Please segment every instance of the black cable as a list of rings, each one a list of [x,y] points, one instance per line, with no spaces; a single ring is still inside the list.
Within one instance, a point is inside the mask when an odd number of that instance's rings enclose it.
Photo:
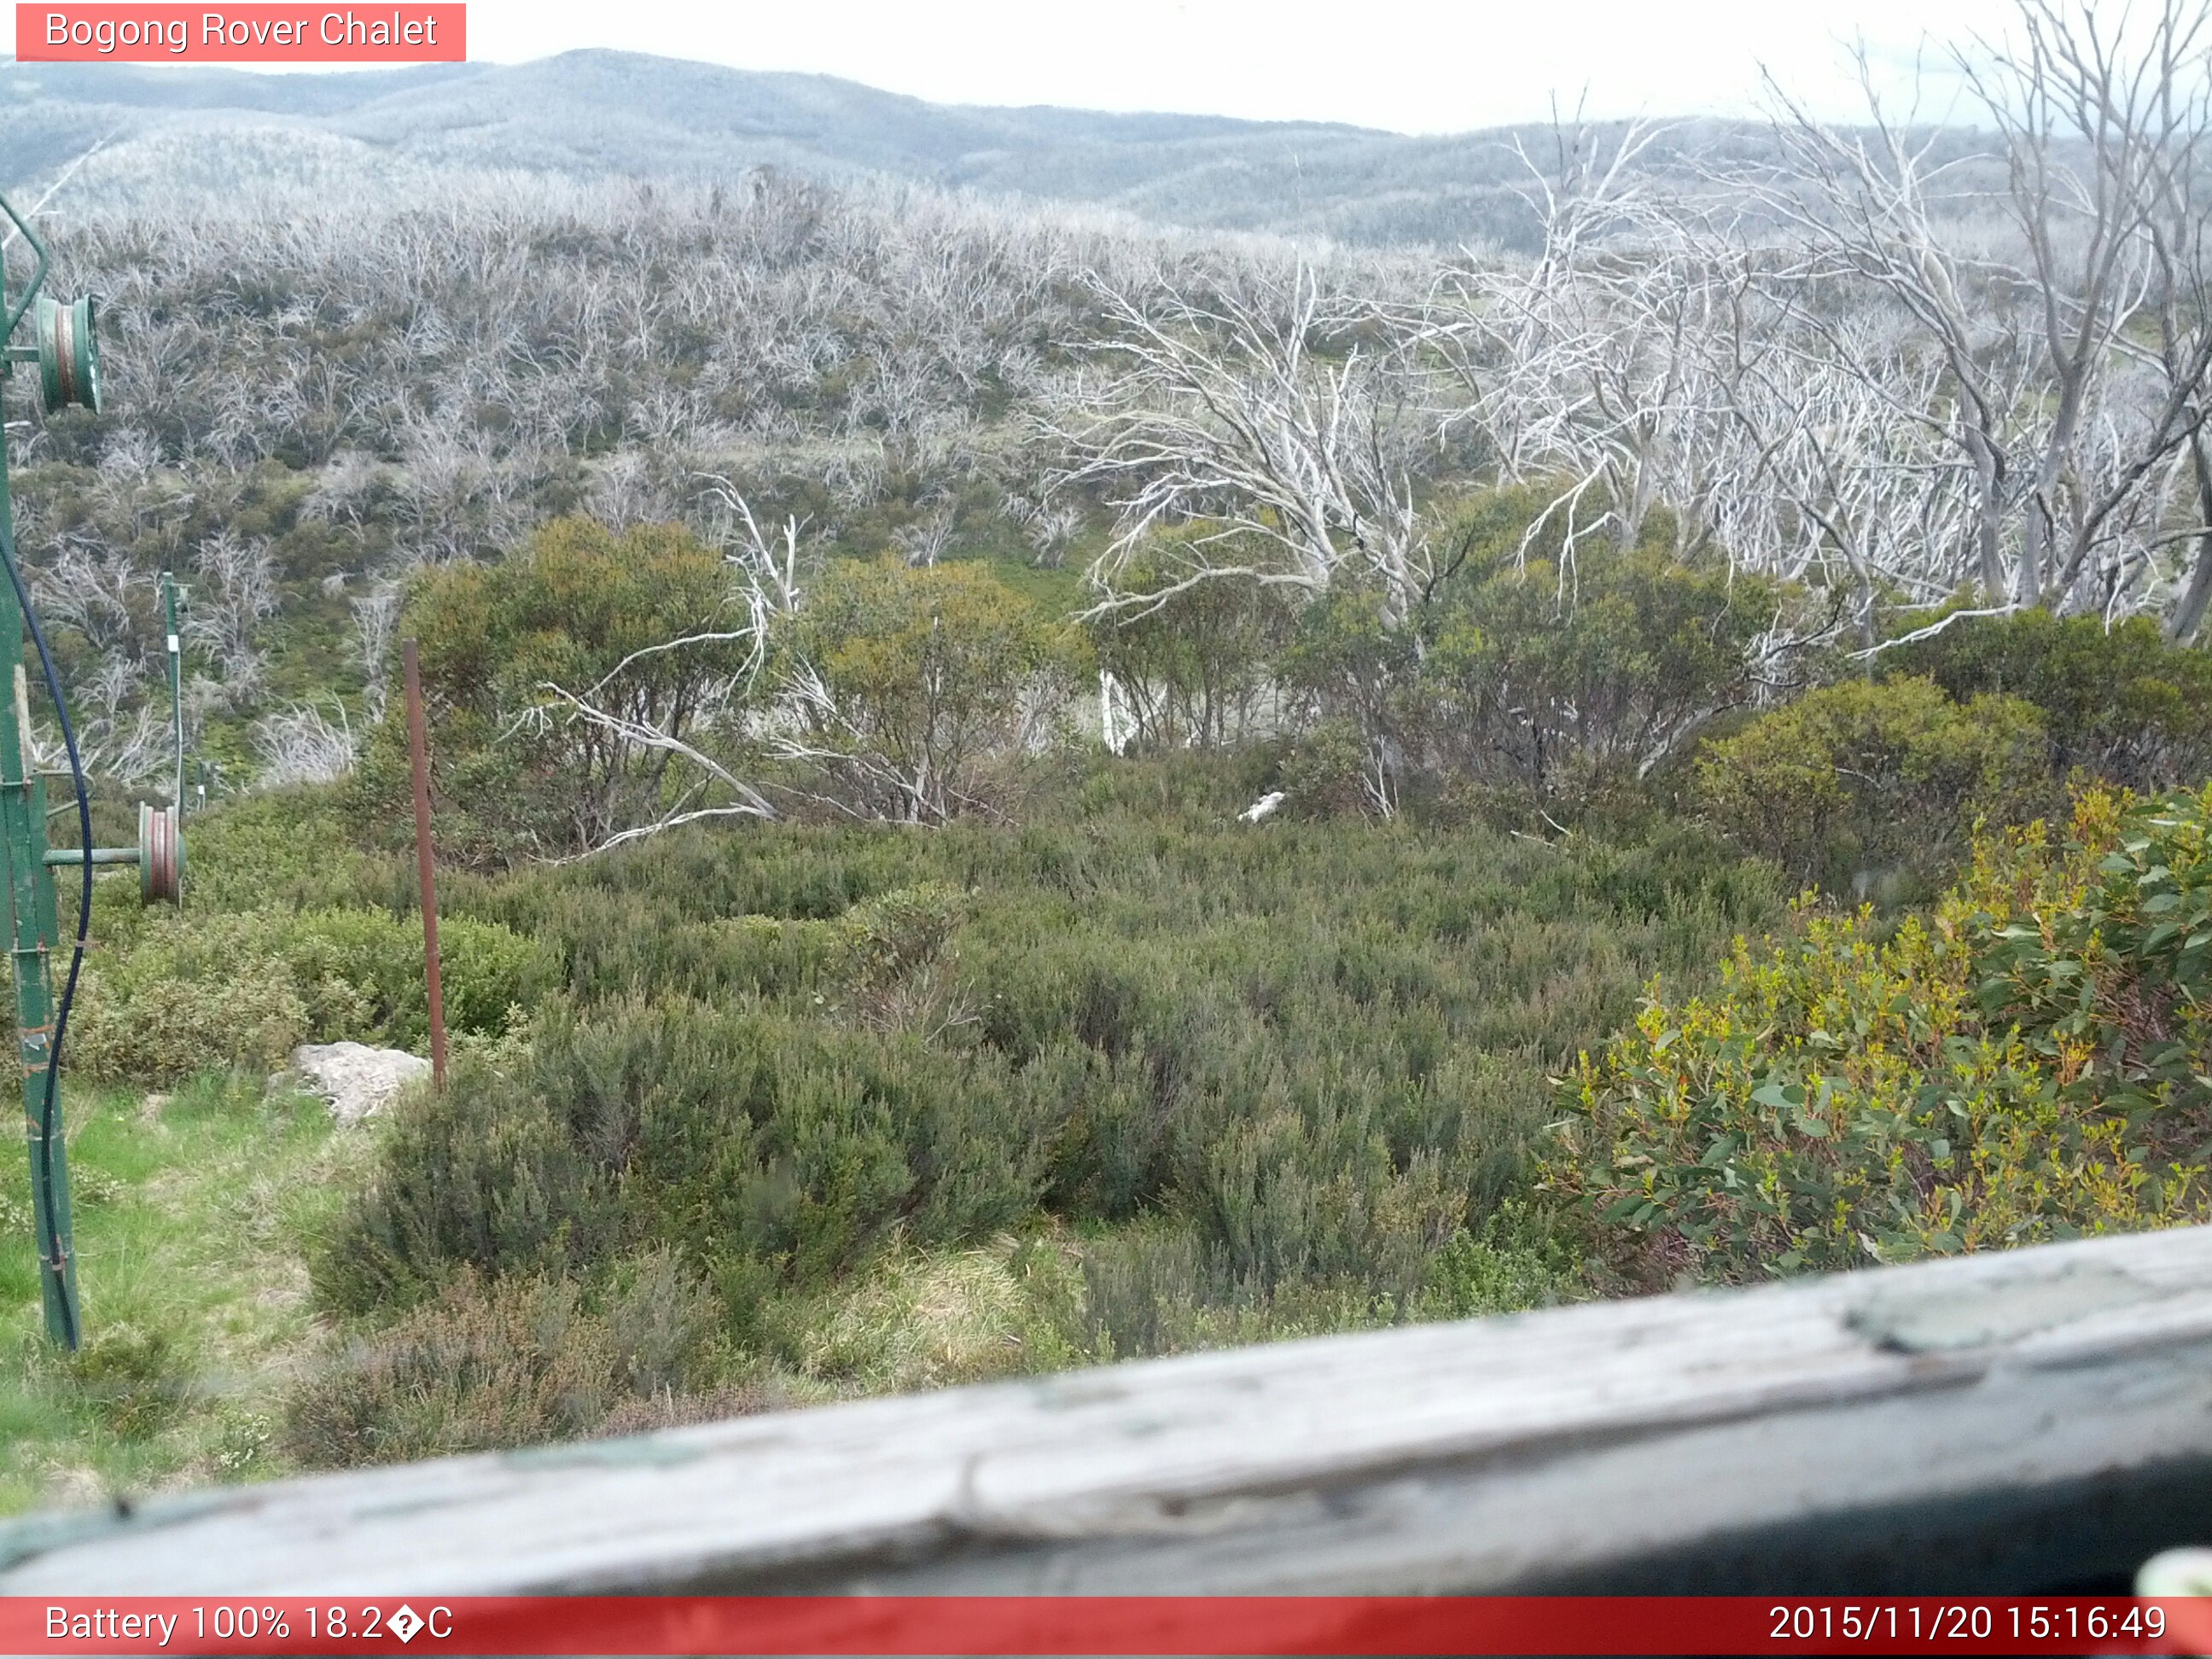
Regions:
[[[41,663],[44,680],[55,709],[70,766],[81,831],[82,881],[76,935],[64,989],[59,1002],[49,1054],[40,1120],[41,1156],[40,1170],[47,1266],[58,1283],[57,1300],[63,1311],[64,1346],[73,1352],[81,1346],[76,1311],[68,1291],[67,1262],[63,1252],[54,1202],[54,1143],[58,1116],[57,1087],[63,1047],[88,938],[93,894],[92,828],[85,773],[55,664],[21,573],[6,539],[0,539],[0,563],[4,563],[21,613]]]

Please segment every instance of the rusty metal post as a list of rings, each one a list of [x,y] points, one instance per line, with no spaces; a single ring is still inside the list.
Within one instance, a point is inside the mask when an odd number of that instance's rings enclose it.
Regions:
[[[412,776],[421,908],[423,926],[427,989],[434,1088],[443,1091],[447,1074],[447,1036],[444,1020],[431,831],[428,744],[419,672],[417,641],[410,637],[404,641],[403,653]]]

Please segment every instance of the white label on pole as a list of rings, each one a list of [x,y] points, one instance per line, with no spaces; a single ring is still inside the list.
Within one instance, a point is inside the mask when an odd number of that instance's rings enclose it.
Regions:
[[[179,653],[180,649],[179,636],[173,632],[167,636],[168,652],[173,655]]]
[[[36,757],[27,707],[27,681],[26,665],[19,661],[15,666],[13,690],[21,755],[22,778],[27,781],[36,772]]]

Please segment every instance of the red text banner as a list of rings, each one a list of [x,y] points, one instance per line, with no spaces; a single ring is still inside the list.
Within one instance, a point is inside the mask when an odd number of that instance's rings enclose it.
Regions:
[[[465,60],[466,40],[465,4],[338,5],[267,3],[199,5],[107,3],[19,4],[15,6],[16,56],[22,62],[202,62],[292,64],[402,63]]]
[[[2129,1654],[2212,1652],[2212,1598],[994,1597],[875,1596],[454,1598],[428,1595],[379,1598],[0,1597],[0,1652],[15,1655],[730,1655],[915,1656],[1273,1655]]]

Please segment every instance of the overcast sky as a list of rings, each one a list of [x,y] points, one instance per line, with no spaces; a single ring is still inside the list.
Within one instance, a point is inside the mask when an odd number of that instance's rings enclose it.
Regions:
[[[1451,131],[1546,116],[1554,91],[1570,100],[1586,91],[1592,114],[1741,112],[1753,106],[1761,64],[1824,115],[1848,115],[1856,105],[1847,47],[1863,38],[1893,85],[1906,78],[1924,41],[2001,30],[2013,9],[2008,0],[795,0],[728,4],[663,0],[476,0],[469,6],[471,57],[512,62],[582,46],[614,46],[754,68],[826,72],[937,100],[1222,113],[1248,118],[1328,119],[1415,132]]]
[[[1944,42],[2003,31],[2013,0],[470,0],[471,57],[514,63],[585,46],[618,48],[757,69],[825,72],[939,101],[1220,113],[1253,118],[1333,120],[1411,132],[1445,132],[1547,117],[1554,94],[1596,115],[1744,113],[1756,106],[1762,66],[1819,115],[1846,118],[1861,108],[1848,51],[1863,41],[1887,93],[1901,94],[1923,52],[1940,70]],[[1950,96],[1939,75],[1922,112],[1940,118]],[[13,7],[0,7],[0,40],[12,47]]]

